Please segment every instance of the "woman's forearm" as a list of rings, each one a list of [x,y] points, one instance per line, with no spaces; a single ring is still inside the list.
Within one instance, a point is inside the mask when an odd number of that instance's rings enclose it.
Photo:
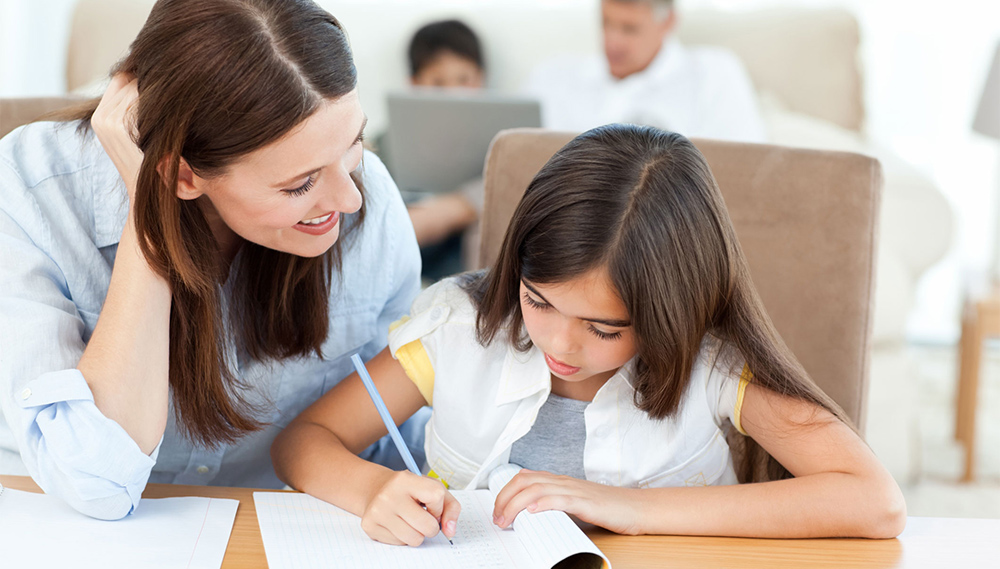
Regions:
[[[118,423],[147,454],[152,452],[160,440],[166,427],[168,408],[169,325],[171,302],[171,293],[168,283],[150,268],[140,250],[131,221],[126,226],[119,244],[108,292],[97,325],[77,366],[89,385],[96,405],[104,415]]]
[[[343,445],[339,438],[323,426],[304,421],[296,421],[280,433],[271,448],[271,457],[277,476],[289,486],[336,505],[358,516],[362,516],[370,500],[394,473],[391,469],[361,459]]]
[[[843,537],[891,538],[899,534],[905,525],[906,507],[898,488],[892,480],[875,480],[855,474],[829,472],[765,483],[689,488],[664,488],[635,490],[631,498],[639,513],[641,533],[776,538]]]

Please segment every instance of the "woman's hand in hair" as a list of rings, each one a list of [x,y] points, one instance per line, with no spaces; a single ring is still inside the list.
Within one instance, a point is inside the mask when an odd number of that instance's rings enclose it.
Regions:
[[[113,77],[100,102],[91,120],[94,131],[103,148],[116,167],[126,186],[130,199],[134,196],[139,170],[144,156],[135,142],[135,116],[138,99],[137,80],[131,75],[119,73]]]
[[[494,522],[501,528],[508,528],[520,512],[525,510],[532,513],[550,510],[559,510],[575,516],[585,522],[600,526],[619,534],[635,535],[641,533],[639,499],[641,490],[604,485],[585,480],[543,472],[523,469],[505,486],[497,496],[494,509]]]

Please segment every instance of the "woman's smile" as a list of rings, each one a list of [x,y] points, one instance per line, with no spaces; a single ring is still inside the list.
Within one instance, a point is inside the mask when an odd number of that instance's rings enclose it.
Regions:
[[[331,212],[324,215],[301,221],[293,226],[296,229],[305,233],[315,235],[321,235],[325,234],[334,228],[339,221],[340,216],[339,212]]]

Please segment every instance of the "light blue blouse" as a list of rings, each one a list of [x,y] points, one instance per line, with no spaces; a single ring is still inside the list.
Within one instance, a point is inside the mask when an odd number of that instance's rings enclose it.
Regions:
[[[250,398],[265,406],[269,426],[230,445],[210,449],[192,444],[180,434],[172,412],[162,442],[151,456],[145,455],[118,424],[102,415],[83,376],[75,368],[95,326],[109,286],[116,250],[127,216],[127,193],[117,171],[92,133],[79,136],[75,123],[38,122],[18,129],[0,140],[0,473],[29,474],[48,493],[58,495],[79,511],[97,518],[118,519],[133,511],[147,482],[281,488],[272,467],[268,450],[277,433],[307,406],[353,370],[348,356],[358,351],[367,360],[386,347],[388,325],[407,312],[419,289],[420,257],[412,226],[394,183],[377,157],[366,151],[362,173],[367,212],[363,225],[345,243],[342,272],[334,275],[329,306],[330,334],[322,348],[325,358],[303,357],[270,364],[239,360],[237,374],[252,387]],[[416,427],[410,435],[423,437]]]

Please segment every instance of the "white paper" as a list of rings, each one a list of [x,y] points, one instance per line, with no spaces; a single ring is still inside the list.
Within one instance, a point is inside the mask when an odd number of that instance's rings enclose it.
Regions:
[[[0,567],[9,568],[51,567],[81,569],[220,569],[232,529],[239,502],[235,500],[193,497],[154,499],[143,499],[133,514],[117,521],[104,521],[91,518],[77,512],[56,497],[4,488],[0,497]]]
[[[513,529],[502,530],[492,523],[494,496],[489,490],[451,492],[462,505],[453,546],[441,533],[417,547],[387,545],[371,540],[361,528],[360,517],[305,494],[281,492],[254,492],[254,500],[269,569],[326,569],[334,566],[340,569],[395,569],[402,567],[417,569],[450,569],[550,568],[557,562],[574,553],[593,553],[606,562],[606,558],[564,512],[519,515]]]

